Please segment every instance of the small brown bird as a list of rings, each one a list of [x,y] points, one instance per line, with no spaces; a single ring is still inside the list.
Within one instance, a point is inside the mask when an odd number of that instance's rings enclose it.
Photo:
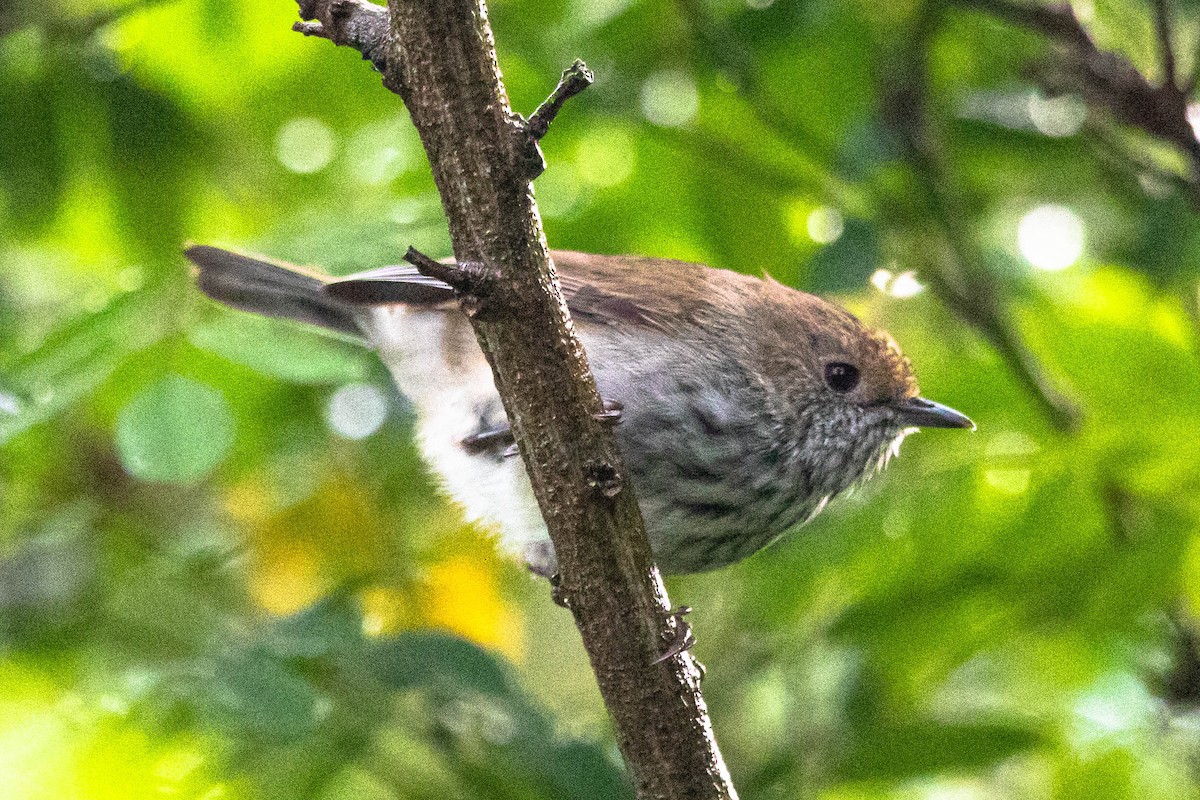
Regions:
[[[888,334],[867,328],[846,310],[773,281],[673,260],[560,252],[552,253],[576,328],[608,407],[621,410],[618,441],[635,484],[654,558],[665,573],[685,573],[715,569],[747,557],[813,518],[832,498],[885,466],[906,434],[918,427],[974,428],[966,415],[920,397],[909,363]],[[556,572],[552,548],[520,459],[509,457],[513,440],[489,368],[450,287],[407,266],[388,267],[340,279],[208,246],[191,246],[185,255],[199,267],[198,286],[211,297],[235,308],[297,320],[356,336],[375,349],[418,412],[420,445],[427,461],[468,516],[498,527],[504,548],[524,556],[537,573]]]

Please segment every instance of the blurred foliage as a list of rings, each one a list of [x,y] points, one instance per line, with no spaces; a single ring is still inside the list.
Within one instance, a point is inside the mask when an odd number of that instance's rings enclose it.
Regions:
[[[1029,69],[1056,56],[1041,38],[972,12],[902,0],[497,0],[490,8],[513,107],[528,114],[577,55],[596,69],[598,83],[566,109],[543,144],[550,167],[536,185],[549,240],[555,247],[696,259],[833,295],[904,343],[927,395],[968,412],[980,426],[975,435],[923,433],[887,473],[772,550],[719,573],[672,580],[673,598],[691,605],[715,728],[743,798],[1196,798],[1200,743],[1200,673],[1192,621],[1200,596],[1200,215],[1179,186],[1190,179],[1181,156],[1069,96],[1044,96]],[[342,273],[393,262],[408,244],[443,255],[449,244],[426,162],[403,108],[355,54],[290,32],[295,4],[198,0],[55,0],[0,9],[0,793],[8,800],[52,798],[612,798],[629,796],[612,736],[568,613],[439,498],[411,443],[412,415],[369,355],[314,332],[217,308],[192,291],[179,249],[186,239],[242,246]],[[1077,430],[1056,427],[1000,350],[936,289],[950,251],[967,265],[968,295],[988,296],[1021,344],[1082,411]],[[1129,0],[1076,4],[1096,39],[1159,80],[1151,4]],[[937,164],[912,159],[902,133],[922,113]],[[1200,7],[1170,4],[1180,43],[1200,34]]]

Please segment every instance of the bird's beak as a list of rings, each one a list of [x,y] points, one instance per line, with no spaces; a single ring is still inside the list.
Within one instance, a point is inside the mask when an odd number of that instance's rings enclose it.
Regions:
[[[945,428],[976,429],[975,424],[965,415],[947,406],[919,397],[914,397],[892,403],[892,407],[896,412],[901,422],[911,426],[935,428]]]

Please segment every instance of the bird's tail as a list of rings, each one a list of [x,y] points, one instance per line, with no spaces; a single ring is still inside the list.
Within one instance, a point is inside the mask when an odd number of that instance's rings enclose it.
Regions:
[[[197,268],[196,282],[199,288],[212,299],[232,307],[261,314],[300,321],[358,337],[364,336],[356,321],[355,306],[331,296],[323,290],[330,277],[291,265],[283,264],[206,245],[191,245],[183,253]]]

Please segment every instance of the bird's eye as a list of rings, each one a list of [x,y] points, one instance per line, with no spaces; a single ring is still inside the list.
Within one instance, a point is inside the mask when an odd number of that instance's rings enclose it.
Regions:
[[[858,385],[860,378],[859,370],[854,365],[843,362],[831,362],[825,366],[824,375],[827,385],[836,392],[843,393],[851,391]]]

